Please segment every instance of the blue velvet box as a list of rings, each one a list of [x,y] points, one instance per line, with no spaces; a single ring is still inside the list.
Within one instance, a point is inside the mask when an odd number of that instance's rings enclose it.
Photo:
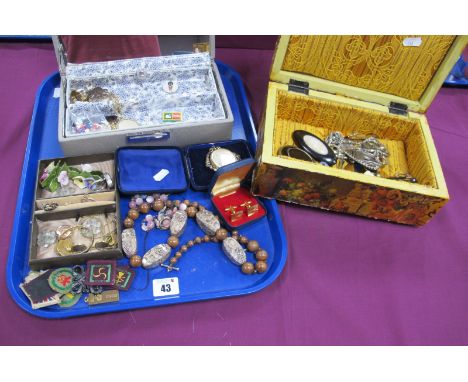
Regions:
[[[188,186],[187,174],[184,164],[182,151],[176,147],[122,147],[117,150],[115,156],[117,185],[120,191],[124,194],[147,193],[155,192],[162,193],[177,193],[185,191]]]
[[[231,229],[237,229],[250,224],[266,216],[266,210],[261,202],[254,196],[250,192],[250,185],[252,172],[256,162],[253,158],[248,158],[222,167],[215,172],[209,188],[212,204],[227,227]],[[248,213],[247,203],[256,206],[257,210],[251,214]],[[233,211],[238,214],[233,221]]]
[[[210,184],[216,172],[205,166],[206,157],[210,149],[215,146],[225,148],[239,155],[241,160],[253,157],[246,140],[240,140],[232,140],[209,143],[192,145],[187,147],[185,151],[185,158],[187,169],[190,179],[190,183],[193,189],[199,191],[208,190]]]

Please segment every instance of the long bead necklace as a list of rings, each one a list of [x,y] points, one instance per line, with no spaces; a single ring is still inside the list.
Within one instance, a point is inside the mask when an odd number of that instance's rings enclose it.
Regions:
[[[135,267],[142,266],[148,268],[159,265],[169,270],[179,270],[175,265],[189,249],[197,245],[210,242],[217,243],[222,243],[223,250],[227,257],[235,264],[241,266],[241,270],[244,274],[265,273],[268,267],[267,262],[268,254],[266,250],[262,249],[256,240],[251,240],[237,231],[232,231],[231,236],[228,231],[220,226],[219,217],[214,214],[197,202],[191,202],[187,200],[169,200],[167,195],[153,194],[155,195],[134,195],[129,204],[129,210],[123,224],[126,229],[132,229],[141,213],[145,215],[140,228],[148,233],[153,229],[170,230],[171,235],[167,239],[166,244],[159,244],[148,251],[143,258],[135,254],[130,255],[130,266]],[[196,219],[198,225],[205,232],[205,236],[197,236],[179,247],[179,237],[183,232],[186,226],[188,218]],[[246,251],[253,253],[256,260],[255,264],[247,260]],[[156,256],[157,260],[152,263],[144,260],[146,256],[153,258]],[[159,214],[155,217],[148,212],[153,210]],[[171,258],[171,250],[180,247]],[[164,263],[169,258],[169,264]]]

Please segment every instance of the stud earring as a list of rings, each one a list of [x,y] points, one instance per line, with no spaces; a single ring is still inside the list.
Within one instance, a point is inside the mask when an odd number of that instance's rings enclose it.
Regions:
[[[237,210],[238,206],[230,206],[224,210],[230,212],[231,222],[234,222],[239,220],[242,218],[243,212],[242,210]]]
[[[247,201],[242,204],[241,205],[241,206],[246,208],[248,218],[249,217],[250,217],[257,213],[259,209],[259,208],[258,204],[252,204],[252,202],[251,201]]]

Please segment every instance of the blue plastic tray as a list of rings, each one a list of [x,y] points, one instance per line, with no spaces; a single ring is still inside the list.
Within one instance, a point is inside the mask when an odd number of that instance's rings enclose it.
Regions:
[[[57,140],[58,99],[53,97],[54,89],[59,87],[60,79],[59,74],[55,73],[43,82],[37,93],[23,166],[7,265],[7,285],[13,299],[21,308],[30,313],[45,318],[63,318],[158,306],[248,294],[256,292],[270,285],[282,271],[287,257],[287,245],[276,201],[263,200],[269,215],[239,232],[258,241],[269,253],[269,268],[266,273],[247,276],[242,274],[239,268],[231,263],[222,252],[220,245],[212,243],[199,245],[187,252],[178,264],[180,271],[169,272],[159,267],[150,271],[139,268],[134,282],[129,291],[120,292],[120,302],[93,306],[89,306],[82,300],[72,308],[60,308],[56,306],[33,310],[19,286],[29,271],[28,264],[29,230],[32,213],[36,173],[39,159],[64,156]],[[256,134],[250,110],[242,83],[238,74],[226,65],[218,62],[218,67],[227,93],[234,117],[233,139],[246,139],[254,152],[256,142]],[[152,279],[179,277],[180,292],[177,296],[153,297]],[[207,193],[191,191],[175,195],[170,198],[185,198],[198,201],[209,209],[213,209]],[[147,236],[146,249],[167,239],[167,232],[153,231]],[[180,240],[185,241],[203,233],[192,220]],[[137,228],[139,252],[142,252],[143,232]],[[122,215],[128,210],[128,198],[121,198]],[[120,262],[127,265],[128,261],[125,259]]]

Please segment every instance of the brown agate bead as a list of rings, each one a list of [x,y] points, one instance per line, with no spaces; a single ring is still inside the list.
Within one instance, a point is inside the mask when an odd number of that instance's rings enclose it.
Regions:
[[[138,219],[139,215],[139,212],[135,209],[130,209],[128,212],[127,216],[131,219],[134,220]]]
[[[257,241],[255,240],[250,240],[249,242],[248,240],[247,247],[248,251],[253,252],[255,252],[259,250],[259,245]]]
[[[197,212],[196,208],[195,208],[191,206],[186,209],[187,215],[191,218],[195,217],[195,216]]]
[[[201,237],[196,237],[194,240],[195,244],[200,244],[202,241]]]
[[[182,257],[182,253],[178,251],[178,252],[175,253],[175,258],[179,258]]]
[[[181,202],[179,201],[181,200],[175,200],[174,203],[175,207],[179,207]]]
[[[172,208],[173,206],[173,202],[171,200],[167,200],[165,204],[167,208]]]
[[[140,211],[145,214],[147,214],[149,211],[151,207],[150,206],[148,203],[145,202],[140,205]]]
[[[170,236],[167,240],[167,244],[172,248],[174,248],[178,246],[179,244],[179,239],[175,236]]]
[[[241,269],[244,274],[252,274],[254,271],[254,265],[250,262],[246,262],[242,264]]]
[[[240,233],[236,230],[233,230],[231,233],[232,236],[238,236],[239,234]]]
[[[246,244],[249,242],[248,238],[244,236],[240,236],[239,241],[240,243],[245,245]]]
[[[164,203],[162,200],[159,199],[157,200],[153,203],[153,209],[158,212],[159,211],[163,209],[165,204]]]
[[[142,263],[142,259],[141,257],[137,255],[132,255],[129,262],[131,267],[140,267]]]
[[[187,243],[187,247],[193,247],[194,243],[193,240],[189,240]]]
[[[173,265],[177,262],[177,258],[173,257],[174,258],[171,258],[169,262],[170,262],[171,265]]]
[[[267,260],[268,256],[268,254],[265,250],[261,249],[256,252],[255,257],[258,261],[263,261]]]
[[[197,202],[192,202],[191,205],[192,206],[195,208],[198,208],[199,207],[199,203]]]
[[[188,249],[187,245],[182,245],[180,249],[182,253],[183,252],[186,252]]]
[[[258,261],[255,266],[256,271],[259,273],[264,273],[267,269],[267,263],[263,261]]]
[[[203,237],[203,241],[206,243],[210,241],[210,236],[206,235]]]
[[[222,241],[228,237],[228,233],[226,229],[222,228],[221,228],[217,230],[215,236],[216,234],[216,238],[220,241]]]
[[[124,219],[124,223],[123,223],[126,229],[127,228],[132,228],[134,225],[134,220],[128,217]]]

